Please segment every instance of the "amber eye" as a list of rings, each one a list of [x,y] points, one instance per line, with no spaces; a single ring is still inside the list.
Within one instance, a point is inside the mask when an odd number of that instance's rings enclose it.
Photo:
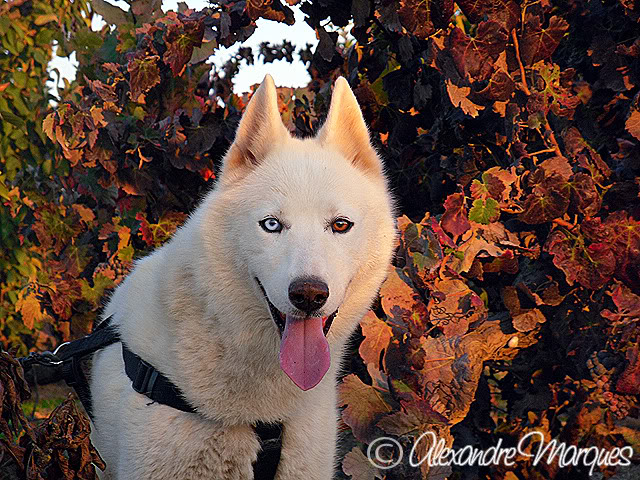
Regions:
[[[353,225],[353,222],[343,218],[337,218],[332,222],[331,226],[333,233],[345,233],[349,231]]]

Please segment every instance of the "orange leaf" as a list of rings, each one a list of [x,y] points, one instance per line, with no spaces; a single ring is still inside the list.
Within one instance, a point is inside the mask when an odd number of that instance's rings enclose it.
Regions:
[[[361,320],[362,331],[365,338],[362,342],[359,348],[360,355],[365,362],[374,364],[377,367],[379,363],[381,351],[387,348],[392,335],[392,329],[388,324],[378,318],[372,311],[368,311],[364,318]]]
[[[471,87],[458,87],[449,80],[446,81],[448,94],[453,105],[462,109],[464,113],[472,116],[473,117],[477,117],[479,111],[483,110],[485,107],[474,104],[471,100],[467,97],[471,91]]]
[[[92,224],[95,218],[95,215],[92,210],[85,206],[80,204],[73,204],[72,206],[73,210],[77,213],[86,224]]]
[[[634,110],[630,115],[626,121],[625,126],[626,130],[637,139],[640,140],[640,111]]]
[[[54,131],[54,113],[49,113],[43,121],[42,127],[44,132],[52,141],[56,142],[56,137]],[[0,88],[0,92],[4,89]]]
[[[40,303],[34,293],[29,293],[26,298],[20,299],[17,305],[17,309],[20,311],[24,325],[29,329],[33,329],[36,322],[41,321],[44,317]]]

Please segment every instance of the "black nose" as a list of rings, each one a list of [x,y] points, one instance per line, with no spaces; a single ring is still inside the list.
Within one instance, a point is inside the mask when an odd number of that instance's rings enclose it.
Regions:
[[[329,294],[329,290],[327,284],[316,278],[302,278],[294,281],[290,284],[288,291],[290,301],[294,306],[305,313],[309,313],[322,307],[327,301]]]

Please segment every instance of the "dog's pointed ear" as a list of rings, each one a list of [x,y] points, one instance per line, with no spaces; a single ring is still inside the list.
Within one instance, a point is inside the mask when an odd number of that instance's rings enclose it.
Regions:
[[[252,96],[246,107],[238,127],[234,141],[225,158],[223,168],[223,177],[232,173],[240,174],[249,170],[260,163],[273,148],[277,144],[291,137],[281,118],[278,107],[277,91],[272,77],[267,74],[259,87]]]
[[[316,137],[320,144],[334,146],[350,161],[356,166],[368,172],[382,175],[382,165],[379,157],[371,144],[368,130],[356,99],[345,77],[339,77],[336,81],[333,91],[328,115],[326,121]]]

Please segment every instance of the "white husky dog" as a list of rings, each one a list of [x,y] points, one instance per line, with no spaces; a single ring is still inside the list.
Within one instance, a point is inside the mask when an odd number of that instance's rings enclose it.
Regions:
[[[125,345],[174,383],[198,413],[189,413],[155,402],[135,391],[124,370],[121,342],[112,345],[95,354],[91,374],[94,421],[92,439],[108,466],[101,478],[122,480],[251,479],[260,444],[252,426],[257,422],[281,422],[283,428],[282,450],[276,480],[331,480],[336,463],[337,417],[336,381],[346,342],[369,307],[388,271],[396,233],[392,202],[380,159],[372,145],[357,101],[344,77],[335,82],[328,118],[315,138],[293,139],[280,118],[274,81],[268,75],[248,103],[232,146],[225,156],[218,183],[169,242],[140,261],[111,297],[104,314],[111,317]]]

